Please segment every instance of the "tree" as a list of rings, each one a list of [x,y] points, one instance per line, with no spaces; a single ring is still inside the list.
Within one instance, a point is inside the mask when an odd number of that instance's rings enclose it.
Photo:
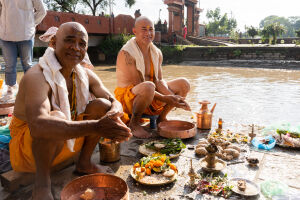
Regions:
[[[286,32],[286,30],[284,26],[278,23],[274,23],[276,24],[272,24],[270,29],[271,33],[271,34],[273,37],[273,44],[276,44],[277,40],[277,37],[281,35],[285,32]]]
[[[255,27],[251,26],[250,27],[246,27],[247,33],[251,38],[254,38],[257,34],[258,36],[258,31]]]
[[[294,32],[296,33],[297,37],[300,37],[300,29]]]
[[[212,34],[215,36],[218,34],[228,34],[237,27],[237,23],[235,19],[233,18],[228,18],[227,13],[225,13],[222,17],[221,15],[221,11],[219,7],[218,7],[214,10],[208,10],[206,16],[208,18],[209,22],[206,28],[207,34]]]
[[[295,37],[295,30],[298,30],[300,27],[300,17],[288,17],[290,18],[281,17],[274,15],[272,15],[267,17],[262,20],[261,20],[260,24],[260,28],[263,28],[267,26],[272,24],[277,23],[281,24],[285,29],[286,30],[282,36],[285,37]],[[299,26],[299,28],[297,27],[295,26]],[[298,21],[299,19],[299,23]]]
[[[76,10],[79,2],[79,0],[44,0],[44,2],[47,6],[49,10],[51,10],[63,12],[69,12],[74,13],[79,12]]]
[[[77,13],[79,12],[90,13],[95,16],[97,15],[108,6],[111,4],[115,4],[115,0],[44,0],[44,3],[48,5],[48,9],[56,11],[68,12]],[[125,5],[130,7],[135,4],[136,0],[123,0],[125,1]],[[80,6],[83,10],[78,9]]]
[[[90,10],[92,14],[92,15],[96,16],[101,9],[103,10],[105,8],[111,4],[115,4],[115,0],[80,0],[83,5],[88,7]],[[125,0],[125,5],[130,7],[135,4],[136,0]]]
[[[266,25],[262,31],[263,38],[269,39],[270,37],[271,35],[272,37],[272,44],[276,44],[277,40],[277,38],[278,36],[283,34],[286,30],[284,26],[278,23],[275,23],[271,24],[267,26]]]

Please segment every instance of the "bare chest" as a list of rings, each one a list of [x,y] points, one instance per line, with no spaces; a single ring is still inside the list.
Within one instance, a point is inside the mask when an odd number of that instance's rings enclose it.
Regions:
[[[151,79],[151,64],[150,59],[152,59],[148,56],[144,56],[145,71],[145,80],[148,81]]]

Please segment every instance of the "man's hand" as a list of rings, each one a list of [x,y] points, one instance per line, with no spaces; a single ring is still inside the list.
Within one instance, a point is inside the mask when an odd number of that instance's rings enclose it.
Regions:
[[[181,108],[188,111],[191,111],[191,109],[189,105],[185,100],[185,98],[178,95],[165,95],[165,98],[164,96],[165,101],[168,105],[173,106],[177,108]]]
[[[106,114],[107,116],[113,119],[115,119],[123,116],[123,110],[122,105],[119,101],[115,100],[114,101],[113,99],[111,108]]]
[[[116,117],[112,118],[107,115],[106,115],[98,121],[98,126],[97,130],[98,134],[105,138],[111,139],[111,140],[120,142],[128,140],[132,135],[131,130],[123,123],[119,117]]]

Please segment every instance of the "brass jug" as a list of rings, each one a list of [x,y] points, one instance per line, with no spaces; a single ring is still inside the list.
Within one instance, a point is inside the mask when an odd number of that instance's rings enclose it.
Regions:
[[[203,129],[206,130],[211,129],[212,121],[212,115],[214,111],[216,104],[216,102],[214,105],[211,110],[209,110],[207,105],[211,103],[210,102],[205,100],[201,102],[199,102],[202,106],[199,112],[200,113],[196,113],[197,115],[197,126],[199,129]]]

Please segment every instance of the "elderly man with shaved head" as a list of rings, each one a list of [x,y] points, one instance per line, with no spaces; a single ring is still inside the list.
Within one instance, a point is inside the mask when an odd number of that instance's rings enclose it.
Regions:
[[[107,172],[112,169],[95,164],[91,160],[91,156],[96,145],[101,137],[107,138],[121,142],[127,140],[131,135],[131,130],[119,119],[123,114],[122,106],[109,92],[104,86],[99,78],[91,70],[84,68],[79,64],[82,60],[87,50],[88,42],[88,36],[86,30],[81,24],[74,22],[61,24],[53,41],[53,48],[48,48],[45,53],[40,59],[38,64],[31,68],[23,77],[20,83],[20,87],[16,99],[13,118],[10,127],[12,139],[10,143],[10,151],[11,163],[14,170],[24,172],[35,172],[35,183],[32,196],[34,200],[45,200],[52,199],[50,173],[52,167],[80,152],[78,163],[77,162],[75,172],[82,174],[86,174],[100,172]]]
[[[123,121],[127,123],[133,134],[135,136],[139,138],[147,138],[152,136],[141,126],[140,121],[143,114],[152,115],[159,115],[157,122],[165,121],[168,113],[175,107],[190,110],[190,108],[185,99],[190,89],[190,85],[187,79],[183,78],[180,78],[167,82],[163,79],[162,72],[162,66],[163,57],[161,52],[152,42],[154,39],[155,33],[153,23],[146,17],[142,16],[137,18],[133,30],[135,37],[128,41],[119,52],[117,59],[117,71],[117,87],[115,91],[116,98],[123,106],[124,114]]]

